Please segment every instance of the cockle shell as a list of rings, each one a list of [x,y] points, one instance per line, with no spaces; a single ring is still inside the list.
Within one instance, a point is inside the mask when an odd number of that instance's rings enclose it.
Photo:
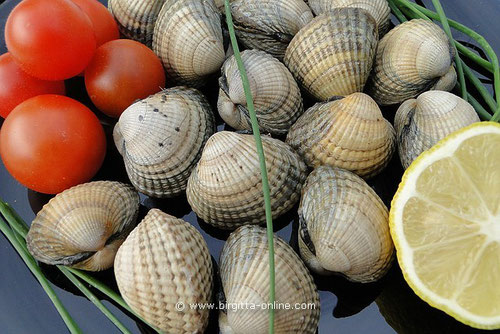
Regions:
[[[149,196],[156,197],[173,197],[182,193],[185,189],[192,170],[200,158],[204,144],[215,131],[215,120],[209,104],[205,97],[196,89],[184,87],[174,87],[163,91],[135,103],[124,111],[115,127],[114,135],[116,144],[123,157],[129,179],[137,190]]]
[[[254,102],[255,109],[261,131],[277,135],[282,135],[287,133],[290,127],[303,112],[303,104],[300,89],[288,69],[278,60],[262,51],[254,50],[247,50],[240,53],[247,73]],[[226,123],[237,130],[251,130],[251,124],[244,91],[236,60],[234,56],[224,62],[222,70],[222,76],[219,80],[220,88],[218,104],[218,112]]]
[[[435,145],[439,141],[451,133],[457,130],[480,120],[474,109],[468,102],[453,94],[442,91],[430,91],[422,94],[416,99],[411,99],[404,102],[399,108],[396,114],[394,121],[397,137],[399,155],[403,166],[406,169],[421,153]]]
[[[408,99],[413,98],[432,87],[440,78],[449,72],[453,57],[453,50],[450,46],[450,42],[444,31],[438,26],[430,21],[419,19],[403,23],[392,30],[380,41],[377,51],[373,72],[367,85],[367,93],[374,98],[379,105],[388,105],[400,103]]]
[[[107,269],[112,266],[118,248],[135,225],[139,207],[139,196],[132,187],[118,182],[104,181],[97,181],[76,186],[64,191],[53,198],[45,205],[32,222],[27,238],[27,246],[34,258],[41,262],[53,265],[64,265],[91,271],[98,271]]]
[[[255,226],[244,226],[232,233],[224,246],[220,258],[220,273],[224,296],[228,305],[242,305],[239,309],[231,308],[219,312],[219,321],[220,329],[223,334],[268,334],[268,307],[261,307],[269,304],[269,266],[268,243],[265,229]],[[275,235],[274,242],[276,280],[275,285],[275,295],[276,305],[288,303],[293,309],[288,309],[275,307],[275,316],[274,329],[276,334],[287,334],[292,333],[301,334],[316,333],[320,312],[319,296],[311,275],[299,257],[289,245],[280,238]],[[245,305],[255,305],[256,309],[244,308]],[[308,305],[299,310],[295,305]]]
[[[454,66],[452,65],[449,70],[444,76],[440,77],[438,81],[436,83],[432,88],[432,90],[448,91],[449,92],[453,90],[457,83],[457,74]]]
[[[368,95],[361,93],[355,93],[345,97],[329,102],[317,104],[307,110],[297,121],[289,131],[286,142],[296,149],[310,167],[316,168],[320,165],[330,165],[350,170],[365,178],[376,175],[384,169],[390,160],[395,150],[395,132],[390,123],[384,119],[378,106]]]
[[[299,210],[300,227],[299,232],[299,243],[301,255],[308,266],[314,271],[321,274],[337,273],[346,276],[349,280],[365,283],[379,280],[388,270],[393,259],[394,248],[389,230],[388,219],[388,210],[382,201],[363,179],[349,171],[334,167],[326,166],[320,166],[309,175],[303,190]]]
[[[121,34],[128,38],[138,41],[150,47],[152,46],[153,32],[155,23],[161,8],[165,0],[108,0],[108,7],[118,24]]]
[[[285,53],[287,46],[297,32],[314,18],[310,9],[303,0],[230,0],[231,11],[236,34],[238,38],[247,48],[263,50],[281,60]],[[224,11],[224,0],[215,0],[219,10]]]
[[[316,16],[336,8],[350,7],[351,8],[361,8],[367,10],[372,17],[376,20],[378,28],[379,36],[383,36],[388,31],[390,22],[390,15],[391,11],[387,0],[310,0],[309,5]]]
[[[378,39],[376,23],[372,16],[365,10],[357,8],[342,8],[333,10],[318,16],[298,32],[290,43],[286,51],[284,62],[302,87],[313,97],[318,100],[324,101],[334,96],[343,96],[362,91],[371,70]]]
[[[212,0],[166,0],[158,16],[154,31],[153,42],[153,50],[161,59],[169,78],[180,84],[196,87],[201,86],[206,80],[208,76],[218,71],[224,62],[225,56],[220,15]]]
[[[203,333],[208,323],[209,309],[191,308],[190,305],[211,303],[213,283],[213,271],[211,258],[207,245],[200,233],[187,222],[164,213],[156,209],[152,209],[142,221],[130,234],[118,251],[115,261],[115,276],[121,294],[129,306],[144,319],[165,333],[174,334]],[[184,309],[179,309],[177,303],[182,303]]]
[[[190,176],[186,192],[188,201],[196,214],[206,222],[222,229],[234,229],[245,224],[260,224],[265,222],[265,214],[260,167],[254,139],[252,135],[245,135],[232,132],[223,131],[215,134],[209,139],[203,151],[201,159]],[[306,166],[300,157],[287,145],[279,140],[264,136],[262,140],[266,159],[273,217],[275,218],[290,210],[300,197],[300,191],[306,176]]]

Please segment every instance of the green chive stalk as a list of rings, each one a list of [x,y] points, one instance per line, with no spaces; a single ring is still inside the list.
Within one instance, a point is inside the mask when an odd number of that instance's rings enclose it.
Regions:
[[[25,246],[23,247],[21,242],[16,238],[15,233],[9,226],[4,219],[0,217],[0,230],[12,245],[35,277],[39,282],[49,298],[50,298],[56,309],[65,323],[69,331],[73,334],[80,334],[83,333],[57,296],[55,292],[37,264],[27,250]]]
[[[225,0],[225,13],[232,46],[240,74],[246,98],[247,106],[250,115],[251,123],[256,145],[257,153],[259,157],[262,180],[263,193],[265,205],[268,245],[269,251],[269,274],[270,284],[269,289],[270,293],[269,301],[271,305],[274,305],[275,299],[275,274],[274,251],[274,241],[270,195],[266,164],[258,122],[255,111],[249,83],[239,49],[233,23],[229,0]],[[269,307],[269,333],[274,334],[274,322],[275,312],[274,307]]]
[[[468,95],[465,80],[463,65],[462,61],[456,47],[453,42],[452,46],[455,52],[455,62],[458,74],[459,83],[460,83],[461,94],[463,99],[468,100]],[[451,42],[454,40],[447,18],[441,5],[439,0],[432,0],[438,14],[444,30]]]

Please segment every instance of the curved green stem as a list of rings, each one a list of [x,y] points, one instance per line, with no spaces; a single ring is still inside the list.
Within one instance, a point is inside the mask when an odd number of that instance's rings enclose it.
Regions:
[[[497,104],[496,102],[491,95],[484,86],[482,82],[479,80],[470,67],[468,67],[462,60],[462,65],[465,73],[467,77],[478,91],[481,96],[485,101],[490,109],[494,112],[497,108]]]
[[[27,251],[26,246],[23,247],[22,244],[16,236],[14,231],[10,229],[8,225],[3,218],[0,218],[0,230],[6,237],[15,249],[42,287],[50,299],[71,333],[76,334],[83,333],[66,309],[52,288],[49,282],[43,274],[36,262]]]
[[[270,293],[269,300],[270,304],[274,306],[275,298],[275,274],[274,251],[274,241],[271,204],[268,178],[267,174],[267,170],[259,127],[254,107],[252,94],[244,65],[240,54],[233,23],[229,0],[225,0],[225,13],[231,42],[243,85],[248,109],[251,121],[258,156],[259,156],[263,193],[265,205],[267,232],[269,255],[269,276],[270,284],[269,289]],[[275,312],[274,307],[269,307],[269,333],[274,334],[274,322]]]
[[[113,324],[124,334],[132,334],[118,318],[108,309],[104,306],[100,300],[86,287],[66,268],[62,266],[57,266],[60,271],[85,295]]]
[[[392,12],[401,23],[405,22],[408,20],[398,7],[394,4],[394,0],[388,0],[389,6],[390,7]]]
[[[455,61],[460,85],[461,93],[463,99],[468,100],[468,96],[467,89],[465,81],[464,71],[460,57],[456,47],[454,43],[450,43],[454,49],[455,57]],[[452,35],[448,21],[443,9],[439,0],[432,0],[438,14],[444,30],[448,37],[450,41],[454,41],[453,35]]]

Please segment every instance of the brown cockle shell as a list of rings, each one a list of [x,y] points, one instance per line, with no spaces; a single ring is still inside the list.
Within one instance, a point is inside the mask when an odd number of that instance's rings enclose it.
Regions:
[[[224,246],[220,258],[220,272],[224,296],[228,305],[244,305],[237,309],[229,307],[219,313],[219,321],[220,329],[223,334],[268,334],[268,307],[261,307],[269,302],[269,266],[268,243],[265,229],[255,226],[244,226],[232,233]],[[276,281],[275,286],[275,299],[277,304],[290,305],[293,309],[277,308],[276,306],[274,328],[276,334],[312,334],[316,333],[320,312],[319,296],[312,277],[300,258],[288,244],[276,235],[274,241]],[[251,305],[255,305],[256,309],[251,309]]]
[[[378,38],[376,22],[367,11],[357,8],[340,8],[325,13],[318,16],[298,32],[290,43],[286,51],[284,62],[304,90],[317,100],[324,101],[335,96],[343,96],[362,91],[371,70],[377,45]]]
[[[421,153],[435,145],[439,141],[453,132],[480,120],[474,108],[466,101],[454,94],[442,91],[430,91],[422,94],[416,99],[411,99],[404,102],[399,108],[396,114],[394,123],[396,131],[398,146],[398,150],[402,165],[406,169]]]
[[[329,102],[317,104],[307,110],[297,121],[289,131],[286,142],[296,149],[310,167],[316,168],[320,165],[328,165],[347,169],[365,178],[373,176],[382,171],[388,164],[395,150],[395,134],[392,125],[384,119],[378,106],[368,95],[361,93],[355,93],[348,96]]]
[[[283,135],[287,133],[290,127],[303,112],[303,104],[300,89],[288,69],[279,61],[265,52],[256,50],[244,50],[241,55],[247,74],[257,117],[261,131],[277,135]],[[251,130],[251,123],[244,90],[239,70],[234,56],[227,59],[222,68],[222,76],[219,80],[220,89],[218,103],[218,110],[220,115],[227,124],[238,130]]]
[[[152,209],[137,227],[132,231],[118,251],[115,261],[115,273],[117,284],[121,294],[129,306],[139,315],[162,332],[172,334],[203,333],[208,323],[209,310],[189,307],[193,305],[210,303],[213,289],[213,272],[211,256],[205,241],[199,232],[187,222],[164,213],[156,209]]]
[[[152,46],[153,34],[154,26],[161,8],[165,0],[108,0],[108,7],[118,24],[119,29],[122,35],[128,38],[138,41],[150,47]]]
[[[310,0],[309,5],[316,16],[336,8],[350,7],[351,8],[361,8],[367,10],[372,17],[376,20],[378,28],[379,36],[383,36],[389,29],[391,11],[387,0]]]
[[[75,186],[58,194],[45,205],[32,222],[27,238],[27,246],[34,258],[43,263],[54,265],[64,265],[91,271],[98,271],[107,269],[112,266],[118,248],[135,225],[139,207],[139,196],[132,187],[118,182],[104,181],[96,181]]]
[[[187,182],[192,170],[200,158],[203,147],[207,140],[215,131],[215,120],[209,104],[205,97],[196,89],[184,87],[174,87],[163,91],[135,103],[124,111],[115,127],[114,136],[116,146],[122,154],[129,179],[137,190],[149,196],[160,198],[177,196],[185,190]]]
[[[215,134],[209,139],[203,151],[200,161],[191,174],[186,191],[188,200],[194,212],[207,223],[223,229],[233,229],[246,224],[261,224],[265,222],[265,212],[259,159],[257,153],[253,136],[240,134],[226,131],[222,131]],[[280,216],[292,208],[299,198],[302,185],[306,177],[306,166],[300,157],[286,144],[276,139],[264,136],[262,140],[267,166],[273,218]]]
[[[183,84],[193,87],[198,87],[204,84],[208,76],[220,70],[225,58],[220,14],[215,6],[213,0],[166,0],[158,16],[153,35],[153,51],[160,57],[167,73],[167,77],[179,84]]]
[[[314,271],[321,274],[341,274],[350,280],[363,283],[372,282],[381,278],[388,270],[392,261],[394,249],[389,230],[388,217],[388,210],[382,201],[363,179],[349,171],[334,167],[326,166],[320,166],[309,175],[303,189],[299,211],[299,243],[301,255],[308,266]]]
[[[367,86],[367,92],[380,105],[386,105],[397,104],[414,97],[429,89],[443,76],[448,74],[452,62],[454,50],[450,45],[449,39],[443,30],[433,22],[421,19],[416,19],[400,24],[389,32],[379,43],[373,71]]]
[[[231,11],[236,34],[239,40],[249,49],[258,49],[266,52],[281,60],[283,59],[287,46],[297,32],[314,18],[310,9],[303,0],[230,0]],[[224,0],[216,0],[216,4],[223,13],[224,10]]]

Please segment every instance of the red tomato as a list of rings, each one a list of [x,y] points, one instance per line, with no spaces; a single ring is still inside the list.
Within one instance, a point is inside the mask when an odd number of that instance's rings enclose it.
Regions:
[[[118,27],[113,15],[109,12],[107,8],[96,0],[71,0],[75,3],[87,14],[92,23],[94,30],[96,38],[97,47],[109,41],[117,39],[120,37]]]
[[[65,95],[65,88],[64,81],[46,81],[35,78],[22,71],[20,67],[16,63],[10,53],[6,53],[0,56],[0,116],[5,118],[18,104],[34,96],[45,94],[54,94]]]
[[[142,44],[131,40],[121,39],[108,42],[98,48],[93,58],[85,71],[85,82],[88,94],[95,105],[103,112],[112,117],[119,117],[123,111],[137,99],[141,99],[158,92],[165,86],[165,74],[160,60],[152,50]]]
[[[43,193],[54,194],[81,183],[89,181],[96,173],[103,162],[106,150],[106,141],[104,131],[97,117],[84,105],[68,97],[57,95],[41,95],[29,99],[17,106],[6,119],[0,131],[0,154],[5,166],[14,178],[28,188]]]
[[[91,20],[78,6],[69,0],[24,0],[13,9],[8,18],[5,29],[5,38],[8,49],[24,71],[36,77],[47,80],[63,80],[74,76],[82,72],[91,59],[96,47],[96,39]]]

